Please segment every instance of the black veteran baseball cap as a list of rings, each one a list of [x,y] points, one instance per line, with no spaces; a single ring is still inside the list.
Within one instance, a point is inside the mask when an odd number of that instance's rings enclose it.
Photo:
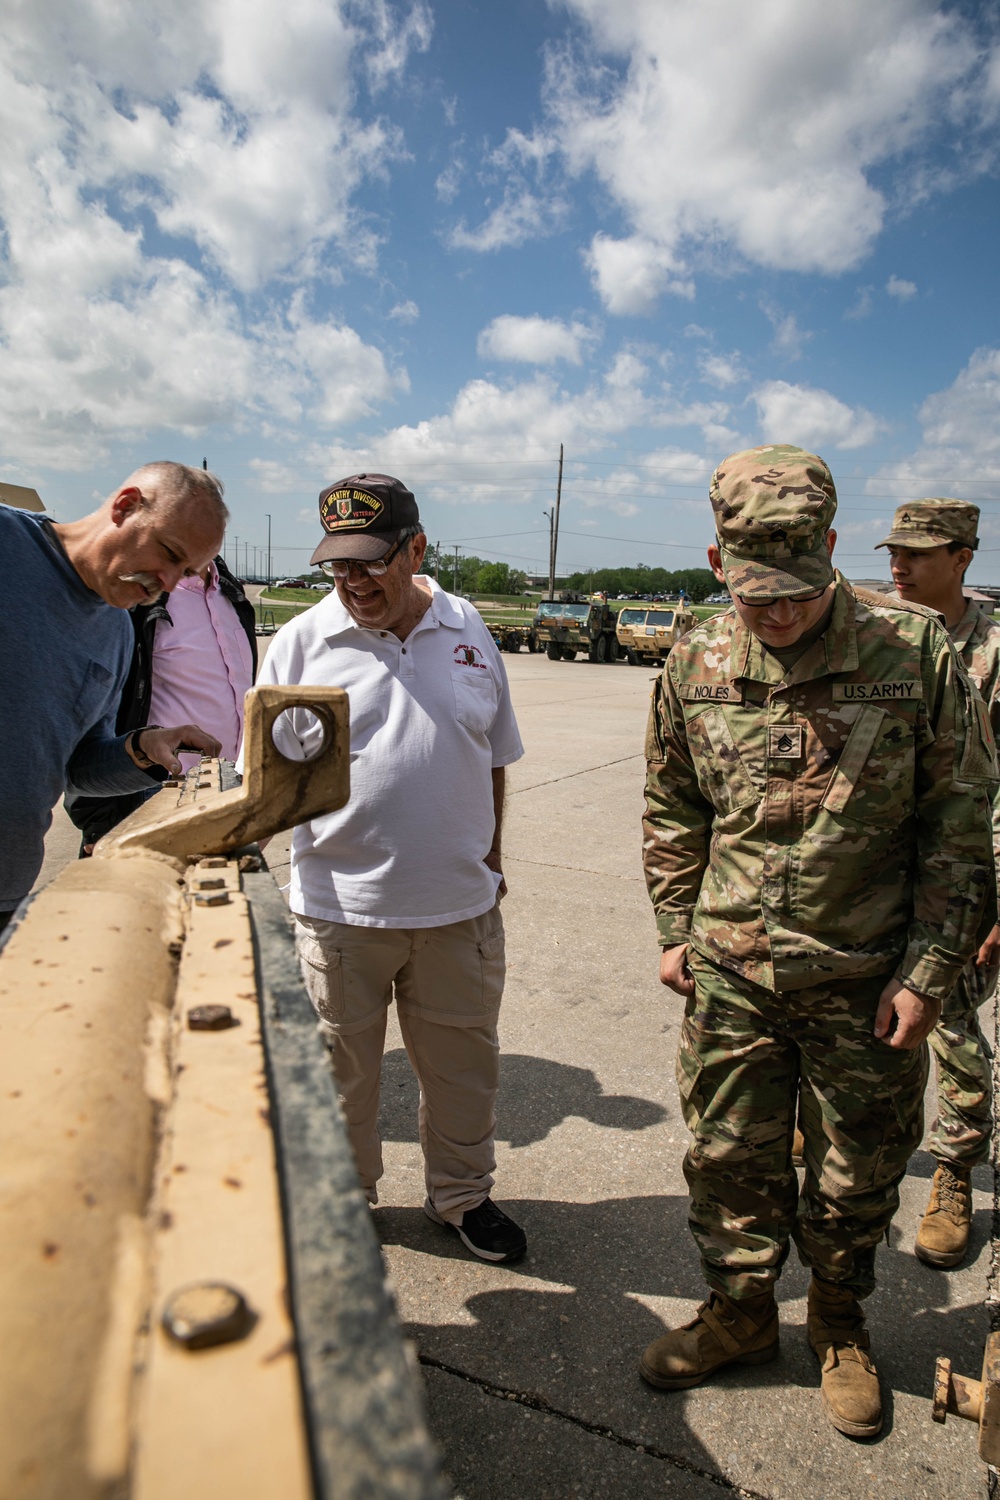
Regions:
[[[320,518],[326,534],[310,559],[311,565],[338,558],[373,562],[389,551],[403,528],[419,524],[419,512],[414,496],[398,479],[379,473],[362,473],[341,480],[323,490],[319,497]]]
[[[820,457],[790,445],[767,445],[729,455],[714,472],[709,486],[723,568],[730,591],[748,600],[785,597],[825,587],[835,576],[825,540],[838,505],[831,471]]]

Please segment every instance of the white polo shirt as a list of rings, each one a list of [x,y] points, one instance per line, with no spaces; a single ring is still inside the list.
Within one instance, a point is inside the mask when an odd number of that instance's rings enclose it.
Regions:
[[[491,769],[515,762],[523,753],[502,658],[477,611],[424,578],[431,588],[431,605],[404,643],[393,634],[358,626],[334,592],[277,632],[260,671],[258,683],[335,685],[347,689],[350,705],[350,800],[343,809],[298,827],[293,834],[290,906],[298,914],[355,925],[408,929],[444,925],[480,915],[494,906],[499,878],[482,862],[493,842],[494,822]]]

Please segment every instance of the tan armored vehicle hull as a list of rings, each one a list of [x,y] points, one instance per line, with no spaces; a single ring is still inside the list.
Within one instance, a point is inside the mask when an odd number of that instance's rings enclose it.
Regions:
[[[348,705],[342,690],[262,687],[246,697],[246,783],[229,791],[217,761],[166,787],[97,845],[93,858],[66,868],[6,929],[0,959],[0,1495],[11,1500],[311,1500],[374,1495],[436,1500],[445,1494],[337,1106],[332,1076],[297,969],[286,906],[252,842],[343,805],[349,796]],[[319,718],[323,744],[309,761],[285,759],[271,733],[284,709],[298,704]]]

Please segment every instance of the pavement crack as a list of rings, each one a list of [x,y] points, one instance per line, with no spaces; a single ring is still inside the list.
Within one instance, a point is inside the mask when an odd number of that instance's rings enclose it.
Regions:
[[[535,867],[561,870],[573,873],[582,873],[606,879],[616,879],[623,881],[644,884],[644,877],[640,875],[616,875],[606,871],[547,861],[534,860],[521,856],[506,854],[504,863],[513,864],[528,864]]]
[[[559,782],[613,766],[625,763],[632,760],[640,760],[644,757],[638,753],[634,753],[627,756],[596,765],[587,767],[523,787],[510,787],[507,795],[517,795]]]
[[[718,1474],[704,1469],[677,1455],[625,1436],[598,1423],[594,1423],[554,1406],[541,1395],[518,1391],[484,1379],[426,1354],[418,1353],[418,1360],[421,1365],[461,1379],[486,1394],[562,1420],[584,1431],[628,1450],[666,1463],[678,1470],[704,1480],[740,1500],[772,1500],[761,1492],[748,1489]]]

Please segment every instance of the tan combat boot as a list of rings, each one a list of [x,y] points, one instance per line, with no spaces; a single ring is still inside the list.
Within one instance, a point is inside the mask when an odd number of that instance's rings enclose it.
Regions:
[[[874,1437],[882,1428],[881,1398],[877,1372],[868,1354],[869,1338],[860,1304],[852,1292],[835,1284],[820,1280],[814,1275],[809,1289],[807,1328],[809,1342],[820,1363],[823,1404],[829,1419],[836,1429],[851,1437]]]
[[[928,1206],[918,1231],[915,1246],[916,1255],[925,1263],[939,1268],[954,1266],[962,1260],[967,1250],[971,1224],[971,1197],[970,1168],[954,1162],[941,1162],[935,1172]]]
[[[640,1373],[647,1382],[661,1389],[683,1389],[699,1384],[718,1369],[732,1363],[759,1365],[774,1359],[779,1351],[777,1310],[772,1291],[736,1302],[714,1288],[691,1322],[669,1332],[652,1343],[645,1351],[640,1362]]]

